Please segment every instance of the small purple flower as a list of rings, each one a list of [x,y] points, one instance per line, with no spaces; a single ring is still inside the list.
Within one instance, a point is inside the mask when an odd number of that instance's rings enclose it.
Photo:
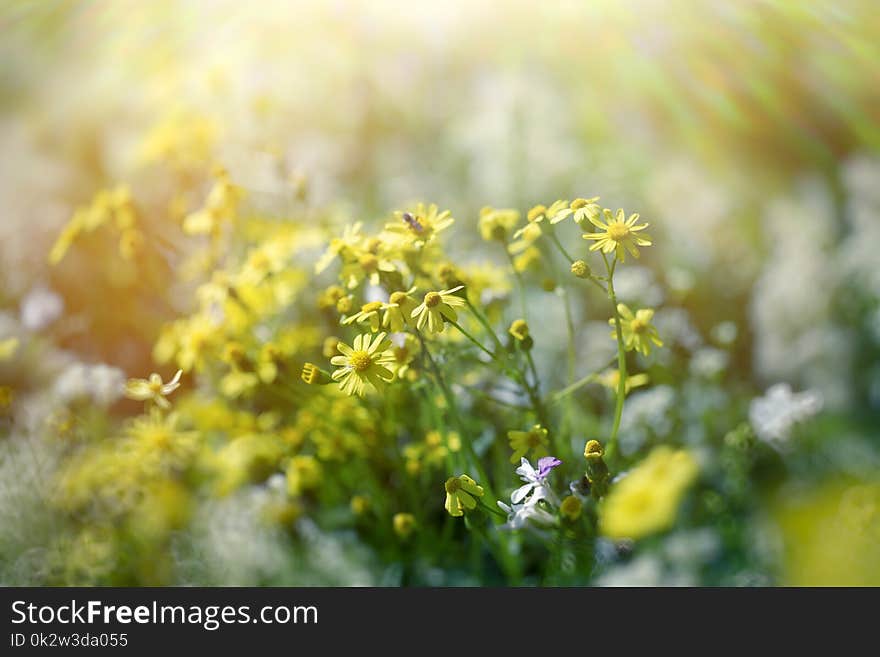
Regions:
[[[552,469],[562,464],[562,461],[553,456],[547,456],[539,459],[538,462],[538,477],[542,479],[548,475]]]

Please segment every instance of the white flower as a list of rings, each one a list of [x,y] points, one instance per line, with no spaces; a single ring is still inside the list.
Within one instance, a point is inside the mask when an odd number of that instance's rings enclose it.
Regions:
[[[561,464],[560,460],[552,456],[540,458],[536,470],[525,457],[521,459],[521,464],[515,471],[525,483],[511,494],[511,505],[498,500],[497,505],[508,514],[508,521],[501,529],[519,530],[529,524],[533,526],[546,526],[555,524],[557,520],[556,516],[545,508],[546,503],[552,503],[555,507],[559,505],[558,497],[547,484],[546,479],[555,467]],[[540,504],[543,500],[545,505]]]
[[[525,483],[511,494],[511,502],[516,505],[522,502],[528,497],[531,504],[535,504],[539,499],[544,499],[558,506],[559,500],[551,488],[546,484],[546,480],[553,468],[560,464],[559,460],[552,457],[544,457],[538,461],[539,469],[535,469],[525,457],[522,457],[520,466],[515,471]]]
[[[44,329],[61,316],[64,308],[64,303],[60,296],[45,287],[36,287],[23,300],[21,306],[21,323],[27,330],[35,332]]]
[[[541,525],[548,526],[556,523],[557,518],[538,504],[539,499],[535,498],[531,498],[525,503],[508,505],[500,501],[496,502],[500,508],[508,514],[508,519],[507,523],[501,526],[500,529],[516,530],[524,527],[530,522],[536,525]]]
[[[762,440],[776,446],[788,440],[792,426],[809,418],[818,413],[822,406],[822,398],[818,393],[811,391],[793,393],[791,387],[785,383],[770,386],[763,397],[752,399],[749,409],[749,420],[757,436]]]
[[[74,363],[66,368],[55,381],[54,391],[58,398],[64,403],[80,399],[90,398],[97,404],[105,407],[110,405],[122,396],[124,390],[125,374],[117,368],[103,364],[89,365],[81,363]]]

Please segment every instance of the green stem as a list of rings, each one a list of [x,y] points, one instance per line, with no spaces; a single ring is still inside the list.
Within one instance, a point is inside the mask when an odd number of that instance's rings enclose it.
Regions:
[[[556,403],[567,396],[578,390],[584,386],[597,380],[603,370],[612,365],[617,359],[616,355],[607,365],[600,370],[592,373],[580,379],[563,389],[558,391],[548,398],[548,402],[552,404]]]
[[[561,454],[557,433],[552,431],[549,421],[549,417],[544,407],[539,394],[539,382],[536,368],[530,352],[526,351],[526,355],[528,363],[533,375],[534,381],[534,386],[530,386],[525,376],[523,375],[522,384],[530,400],[531,405],[540,424],[550,432],[557,453]]]
[[[561,243],[555,233],[555,231],[552,226],[548,232],[553,242],[564,257],[571,265],[575,261],[566,250]]]
[[[517,280],[517,284],[521,309],[522,318],[527,320],[525,293],[525,286],[523,278],[521,274],[517,269],[512,255],[505,246],[504,250],[512,269]]]
[[[495,345],[496,349],[499,353],[503,352],[504,347],[488,320],[485,316],[475,305],[470,302],[469,298],[465,298],[467,304],[471,311],[485,329]]]
[[[451,414],[455,421],[462,438],[462,443],[472,461],[480,479],[480,483],[491,494],[489,479],[474,448],[471,440],[457,409],[455,398],[448,386],[437,363],[431,354],[425,341],[420,332],[416,331],[420,341],[423,352],[426,356],[438,387],[443,395]]]
[[[451,324],[456,328],[471,342],[495,361],[495,355],[485,347],[456,321],[446,318],[446,321]]]
[[[618,309],[618,305],[613,283],[613,277],[617,261],[616,257],[610,265],[607,258],[603,252],[603,257],[608,275],[608,294],[612,304],[615,322],[618,353],[618,367],[619,379],[617,391],[614,418],[610,437],[606,450],[606,454],[609,459],[613,458],[617,445],[618,434],[625,396],[625,390],[627,374],[625,349],[622,332],[622,323]]]
[[[574,377],[576,353],[575,342],[575,331],[569,294],[567,288],[564,284],[558,283],[561,291],[566,321],[567,339],[567,373],[566,380],[568,387],[574,383]],[[574,411],[571,398],[566,404],[563,416],[562,431],[566,436],[573,426]],[[573,261],[558,239],[552,224],[549,232],[553,241],[560,252],[569,262]],[[548,253],[547,258],[551,268],[554,279],[560,280],[553,256]]]

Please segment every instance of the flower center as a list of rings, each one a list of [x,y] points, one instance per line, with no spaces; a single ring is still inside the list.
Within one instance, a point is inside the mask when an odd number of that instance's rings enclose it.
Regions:
[[[447,493],[453,493],[460,489],[460,483],[457,477],[450,477],[445,483],[445,489]]]
[[[363,305],[361,309],[362,313],[371,313],[381,309],[383,304],[379,301],[375,301]]]
[[[393,304],[402,304],[407,297],[406,293],[400,291],[396,291],[390,295],[389,302]]]
[[[441,301],[441,295],[436,292],[430,292],[425,295],[424,300],[425,305],[429,308],[433,308],[437,306]]]
[[[625,224],[617,222],[619,223],[612,223],[608,226],[607,233],[612,240],[620,242],[630,235],[630,229]]]
[[[639,334],[644,332],[647,328],[647,324],[643,321],[637,318],[630,321],[630,327],[633,332]]]
[[[372,359],[369,353],[363,350],[359,350],[352,353],[349,358],[349,363],[354,370],[358,372],[362,372],[368,369],[372,363]]]
[[[577,210],[587,205],[587,200],[582,198],[578,198],[573,201],[570,205],[570,210]]]
[[[541,440],[543,436],[542,432],[533,430],[528,433],[527,440],[529,447],[533,448],[537,447],[541,445]]]
[[[359,263],[364,270],[370,272],[375,271],[378,266],[378,260],[375,255],[369,254],[365,254],[359,259]]]

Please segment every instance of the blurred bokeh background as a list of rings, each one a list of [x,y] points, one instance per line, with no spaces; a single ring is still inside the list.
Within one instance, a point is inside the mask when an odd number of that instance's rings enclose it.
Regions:
[[[20,351],[0,365],[0,383],[16,396],[3,410],[0,512],[2,583],[59,581],[39,569],[54,534],[39,483],[50,478],[60,454],[32,438],[79,376],[116,416],[137,408],[113,396],[120,380],[153,371],[152,347],[162,325],[193,302],[162,259],[128,269],[106,244],[84,245],[53,266],[47,256],[76,208],[87,205],[99,190],[127,184],[156,239],[175,239],[177,190],[201,185],[213,163],[222,163],[246,193],[250,210],[281,219],[298,214],[302,201],[369,224],[416,199],[434,202],[457,217],[454,249],[482,257],[476,220],[481,206],[527,208],[559,198],[600,195],[604,204],[639,212],[652,226],[656,247],[624,274],[619,294],[658,307],[658,329],[688,364],[690,378],[665,381],[633,396],[625,421],[634,451],[645,434],[727,432],[736,425],[712,426],[716,414],[749,422],[757,435],[786,435],[785,472],[762,490],[760,510],[729,512],[757,553],[687,580],[674,560],[711,563],[713,540],[700,533],[608,571],[608,583],[880,583],[877,523],[880,507],[880,12],[872,1],[817,2],[678,0],[626,2],[395,1],[9,2],[0,11],[0,340],[18,338]],[[207,509],[199,518],[211,558],[234,569],[193,581],[258,583],[272,578],[246,569],[288,558],[276,552],[237,554],[228,537],[257,530],[216,525],[233,512]],[[361,556],[343,557],[348,576],[326,565],[328,583],[384,582]],[[305,540],[326,554],[329,539],[313,527]],[[852,528],[840,510],[849,503],[862,524]],[[597,332],[581,335],[585,353]],[[787,435],[800,413],[809,419]]]

